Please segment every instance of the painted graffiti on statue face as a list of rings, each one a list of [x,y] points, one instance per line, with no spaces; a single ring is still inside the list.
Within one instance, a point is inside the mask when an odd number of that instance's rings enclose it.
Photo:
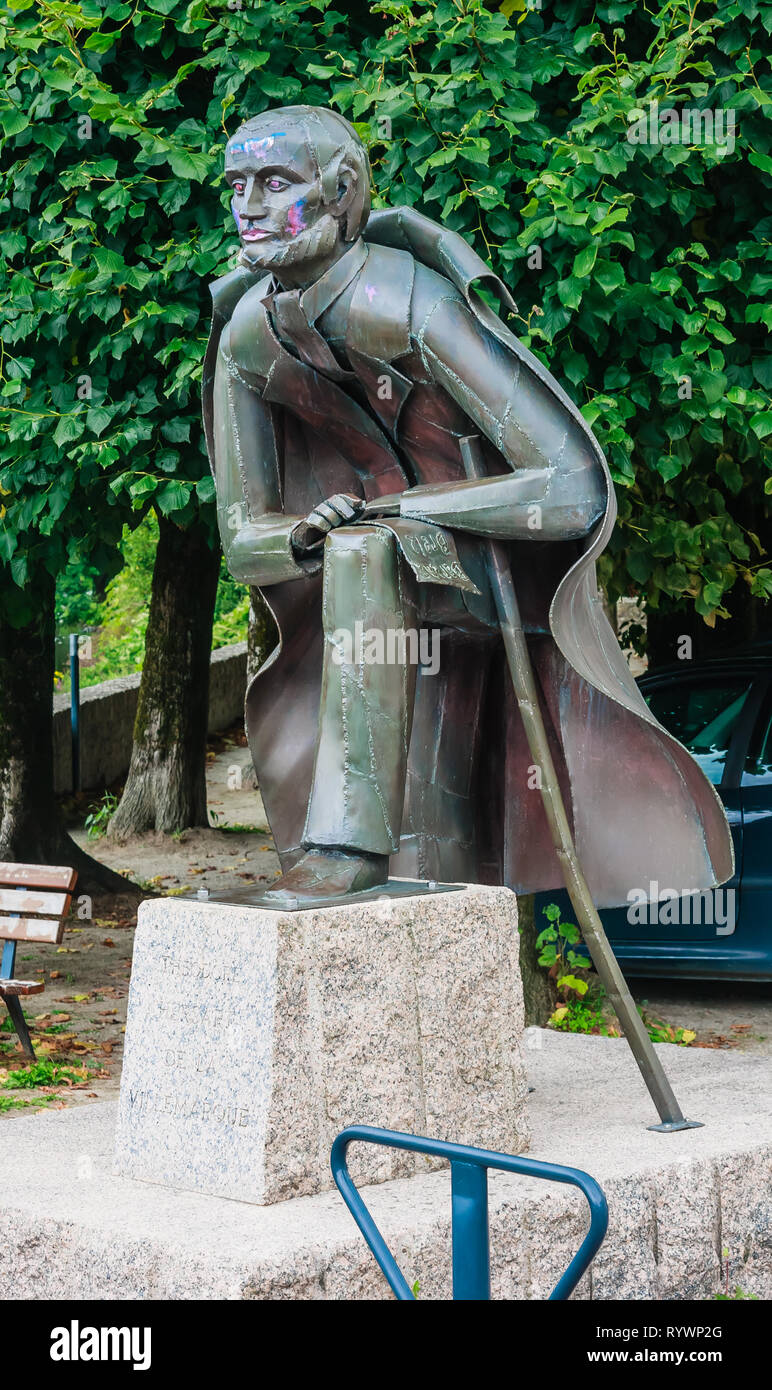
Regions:
[[[322,236],[328,239],[332,229],[319,226],[329,215],[323,203],[319,172],[301,133],[289,130],[247,137],[242,134],[227,145],[225,176],[232,190],[231,209],[247,262],[256,267],[270,267],[289,259],[303,258],[304,248],[316,251],[315,240]]]
[[[285,138],[285,132],[277,132],[258,139],[247,139],[243,141],[232,141],[229,149],[235,154],[242,154],[246,157],[252,157],[258,160],[264,160],[275,144],[277,139]]]
[[[301,232],[308,228],[303,216],[305,204],[304,199],[300,198],[289,210],[287,220],[287,226],[292,236],[296,236]]]

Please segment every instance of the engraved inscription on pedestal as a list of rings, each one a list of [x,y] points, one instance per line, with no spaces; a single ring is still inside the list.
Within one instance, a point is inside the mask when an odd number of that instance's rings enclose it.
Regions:
[[[167,933],[158,919],[139,928],[141,939],[134,960],[118,1131],[121,1172],[255,1202],[263,1200],[263,1149],[269,1097],[272,1039],[272,984],[275,974],[276,918],[263,922],[259,935],[245,925],[223,932],[210,908],[210,929]],[[232,1173],[238,1172],[238,1191],[233,1190]]]

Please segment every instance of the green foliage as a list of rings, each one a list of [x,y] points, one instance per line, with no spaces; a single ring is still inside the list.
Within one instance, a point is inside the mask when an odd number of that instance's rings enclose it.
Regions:
[[[581,941],[580,931],[574,924],[562,922],[559,907],[555,904],[550,904],[541,910],[550,924],[537,936],[538,963],[548,969],[555,978],[558,991],[564,998],[568,990],[580,995],[587,994],[588,984],[585,979],[569,972],[571,968],[587,968],[587,955],[570,949]]]
[[[36,578],[76,562],[109,578],[120,565],[118,545],[126,518],[154,507],[184,524],[200,509],[211,519],[212,484],[206,468],[199,417],[200,368],[209,316],[207,282],[228,269],[236,243],[219,174],[223,143],[244,115],[297,100],[335,105],[354,120],[371,147],[378,202],[412,203],[462,232],[509,282],[523,309],[513,325],[578,400],[609,455],[620,499],[620,523],[601,570],[610,596],[640,591],[652,606],[687,601],[713,624],[734,584],[746,583],[759,598],[772,592],[772,573],[761,550],[772,443],[770,323],[772,138],[766,117],[772,90],[768,57],[772,3],[670,0],[653,10],[629,0],[555,0],[543,9],[488,9],[482,0],[381,0],[355,20],[321,0],[244,0],[240,8],[187,0],[151,0],[143,7],[105,0],[12,0],[0,16],[4,168],[0,265],[4,286],[1,347],[0,560],[13,581],[0,586],[4,614],[22,624],[34,607]],[[662,106],[733,109],[739,122],[734,150],[703,144],[632,144],[626,138],[632,114],[656,98]],[[691,399],[678,395],[683,377],[691,378]]]
[[[201,510],[213,525],[213,486],[205,458],[200,417],[200,375],[210,313],[207,283],[229,269],[236,240],[220,175],[222,146],[241,113],[303,97],[324,104],[328,88],[305,77],[306,67],[345,19],[298,0],[236,8],[163,0],[138,8],[112,0],[53,1],[13,0],[0,14],[0,60],[4,78],[0,112],[5,171],[1,193],[0,275],[2,279],[0,484],[5,513],[0,518],[0,564],[11,573],[0,589],[3,616],[17,625],[29,620],[37,605],[41,575],[61,572],[70,561],[92,565],[107,579],[121,565],[118,545],[127,515],[154,507],[184,526]]]
[[[30,1108],[39,1106],[50,1103],[56,1098],[53,1096],[47,1096],[37,1097],[33,1100],[25,1100],[14,1096],[0,1095],[0,1115],[13,1110]]]
[[[77,556],[68,567],[61,571],[57,578],[55,616],[57,632],[64,635],[74,631],[81,632],[97,624],[99,620],[99,601],[98,590],[100,575],[94,566],[84,562]]]
[[[549,924],[537,937],[538,963],[549,971],[555,980],[559,1001],[547,1025],[559,1031],[617,1037],[620,1033],[618,1021],[604,1014],[605,991],[595,975],[585,953],[572,949],[582,941],[579,929],[573,924],[562,921],[559,905],[552,903],[541,909]],[[696,1033],[692,1030],[669,1025],[647,1013],[644,1001],[637,1009],[653,1042],[667,1042],[687,1046],[695,1041]]]
[[[119,550],[125,564],[108,584],[104,601],[95,611],[94,625],[98,630],[93,639],[94,664],[81,666],[80,685],[87,686],[142,669],[144,646],[158,533],[157,519],[151,511],[133,531],[125,527]],[[67,678],[63,688],[70,686]]]
[[[581,941],[580,931],[574,924],[562,921],[559,905],[552,903],[541,909],[549,924],[536,938],[537,962],[546,969],[554,980],[558,996],[558,1004],[548,1021],[548,1026],[560,1031],[617,1036],[619,1032],[608,1025],[602,1014],[603,990],[596,978],[591,975],[586,954],[573,950]]]
[[[237,582],[230,576],[223,558],[215,603],[213,631],[213,648],[247,640],[250,599],[248,587]]]
[[[692,1044],[697,1036],[694,1030],[669,1025],[659,1019],[652,1017],[647,1011],[644,1005],[638,1005],[638,1011],[645,1024],[651,1041],[655,1043],[673,1043],[684,1046],[688,1046]]]
[[[99,802],[93,804],[85,819],[84,823],[88,839],[93,840],[101,838],[105,835],[110,820],[117,809],[118,803],[118,797],[110,792],[105,792]]]
[[[730,1293],[729,1286],[729,1252],[728,1248],[724,1247],[721,1252],[725,1270],[724,1291],[713,1295],[714,1300],[719,1301],[744,1300],[752,1300],[757,1301],[757,1295],[743,1291],[741,1287],[737,1285],[732,1293]]]

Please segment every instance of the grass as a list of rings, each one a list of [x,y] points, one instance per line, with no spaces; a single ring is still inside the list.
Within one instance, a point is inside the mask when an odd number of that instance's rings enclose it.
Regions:
[[[54,1086],[64,1083],[85,1081],[90,1074],[85,1066],[77,1068],[68,1067],[55,1063],[48,1059],[40,1059],[29,1066],[8,1071],[4,1078],[0,1075],[0,1084],[4,1090],[25,1089],[35,1089],[45,1086]]]
[[[15,1109],[35,1108],[53,1102],[54,1096],[44,1096],[38,1097],[33,1100],[25,1100],[14,1097],[4,1095],[0,1095],[0,1115]]]
[[[603,1013],[604,994],[600,988],[593,988],[591,995],[580,998],[571,996],[557,1006],[548,1022],[548,1026],[554,1030],[577,1034],[587,1034],[614,1037],[620,1037],[620,1029],[616,1020],[609,1020]],[[638,1011],[653,1043],[663,1042],[689,1047],[697,1037],[694,1030],[669,1025],[647,1013],[644,1006],[638,1005]]]
[[[62,1093],[58,1088],[83,1088],[93,1083],[92,1077],[104,1075],[79,1060],[58,1062],[49,1057],[39,1057],[33,1062],[19,1063],[15,1033],[9,1019],[4,1019],[0,1024],[0,1116],[14,1110],[46,1106],[61,1098]],[[67,1050],[72,1036],[66,1023],[53,1023],[46,1027],[39,1024],[25,1012],[25,1016],[35,1047],[42,1047],[47,1037],[51,1037],[50,1050],[58,1045],[54,1040],[63,1034],[62,1042]],[[25,1099],[7,1092],[45,1092]]]
[[[600,1001],[588,1002],[572,998],[557,1007],[550,1018],[548,1026],[557,1031],[608,1036],[619,1036],[618,1031],[603,1017]]]
[[[647,1029],[651,1041],[655,1043],[673,1043],[684,1046],[690,1046],[695,1040],[697,1035],[694,1030],[668,1025],[658,1019],[649,1016],[643,1006],[638,1005],[638,1011],[642,1018]]]
[[[215,829],[224,834],[242,834],[246,833],[260,835],[267,835],[271,833],[264,827],[258,827],[253,824],[249,824],[236,822],[232,823],[223,823],[217,810],[209,809],[210,828]]]
[[[37,1024],[35,1019],[29,1016],[25,1010],[23,1015],[30,1031],[39,1037],[52,1036],[68,1032],[68,1023],[53,1023],[44,1027]],[[12,1021],[9,1016],[0,1022],[0,1033],[7,1033],[13,1035],[9,1041],[16,1045],[16,1034]],[[65,1011],[59,1010],[50,1015],[55,1018],[57,1014],[63,1015]],[[6,1039],[0,1039],[0,1048],[5,1045]],[[95,994],[94,999],[98,999]]]

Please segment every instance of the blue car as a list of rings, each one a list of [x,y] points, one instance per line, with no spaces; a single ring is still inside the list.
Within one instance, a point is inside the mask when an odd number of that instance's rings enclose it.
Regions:
[[[638,685],[656,718],[688,748],[722,798],[734,841],[735,875],[728,883],[709,893],[649,905],[631,903],[630,908],[604,909],[600,915],[617,958],[627,976],[772,980],[772,642],[766,641],[730,655],[699,662],[684,662],[641,678]],[[557,902],[566,921],[575,920],[567,895],[561,891],[536,895],[536,922],[547,926],[540,910],[549,902]]]

